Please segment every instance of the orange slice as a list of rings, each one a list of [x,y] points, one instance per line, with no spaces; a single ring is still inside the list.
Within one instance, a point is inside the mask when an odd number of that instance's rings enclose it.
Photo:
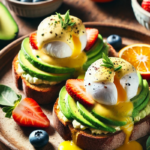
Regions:
[[[141,73],[142,77],[148,80],[150,79],[150,45],[146,44],[132,44],[134,45],[129,45],[125,47],[119,51],[119,57],[120,57],[131,63],[136,69],[138,71]]]

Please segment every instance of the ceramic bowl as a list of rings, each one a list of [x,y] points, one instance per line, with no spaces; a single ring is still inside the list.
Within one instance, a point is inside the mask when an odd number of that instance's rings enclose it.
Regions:
[[[22,2],[15,0],[6,0],[4,1],[5,3],[16,15],[24,17],[33,18],[42,17],[52,13],[53,12],[61,5],[63,0],[49,0],[40,2],[32,3],[26,2]]]
[[[138,2],[138,0],[132,0],[131,2],[134,14],[137,20],[140,24],[144,26],[148,29],[150,30],[150,13],[143,9]]]

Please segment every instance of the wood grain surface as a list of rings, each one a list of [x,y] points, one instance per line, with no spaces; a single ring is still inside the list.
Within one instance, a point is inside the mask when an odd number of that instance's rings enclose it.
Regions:
[[[69,8],[70,10],[71,15],[74,15],[82,19],[84,21],[82,22],[87,22],[91,21],[93,22],[112,23],[122,25],[126,25],[134,28],[145,33],[146,32],[150,34],[150,31],[149,31],[144,27],[137,22],[135,18],[134,14],[132,10],[131,4],[131,0],[114,0],[113,2],[105,3],[96,3],[90,0],[64,0],[62,5],[61,6],[56,12],[65,13]],[[37,30],[37,27],[42,20],[47,16],[40,18],[35,18],[37,19],[32,18],[32,19],[20,17],[15,15],[13,12],[11,12],[17,23],[19,27],[19,33],[18,38],[29,33],[34,31]]]

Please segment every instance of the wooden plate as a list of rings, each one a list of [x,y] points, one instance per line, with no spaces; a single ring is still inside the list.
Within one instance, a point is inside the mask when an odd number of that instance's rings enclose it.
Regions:
[[[0,149],[5,150],[11,149],[14,150],[34,150],[34,148],[29,142],[28,137],[31,131],[35,129],[31,128],[24,128],[19,126],[15,123],[13,119],[9,119],[5,118],[4,114],[0,108],[0,139],[1,143],[0,145]],[[117,34],[121,36],[123,41],[123,46],[136,43],[149,43],[150,39],[150,35],[146,34],[148,33],[143,33],[139,31],[126,26],[123,26],[111,24],[96,23],[92,23],[88,22],[90,23],[85,23],[86,27],[92,27],[99,29],[100,34],[105,38],[109,35],[112,34]],[[25,97],[23,93],[17,89],[16,88],[12,80],[11,67],[11,62],[13,58],[17,53],[20,49],[22,40],[29,35],[27,35],[10,44],[6,47],[0,52],[0,84],[4,84],[9,86],[15,90],[17,94],[22,94],[23,97]],[[51,127],[45,130],[48,132],[49,136],[49,143],[42,149],[45,150],[57,150],[59,145],[63,140],[55,130],[54,131],[52,120],[52,112],[53,104],[52,104],[48,106],[41,106],[43,110],[50,120],[51,122]],[[145,138],[143,138],[139,141],[144,145],[145,145]]]

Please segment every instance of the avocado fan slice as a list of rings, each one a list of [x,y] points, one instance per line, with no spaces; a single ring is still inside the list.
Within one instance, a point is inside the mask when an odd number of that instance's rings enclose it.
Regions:
[[[148,103],[150,99],[150,91],[149,91],[145,99],[138,107],[134,108],[133,112],[132,113],[133,118],[134,117],[138,115],[141,110],[145,108]]]
[[[67,119],[72,120],[73,119],[71,114],[68,109],[66,102],[66,100],[68,96],[68,94],[64,85],[61,90],[60,89],[58,104],[60,109],[63,114]]]
[[[24,54],[22,50],[20,50],[19,53],[19,58],[18,56],[19,60],[19,63],[23,70],[27,73],[34,77],[38,77],[37,78],[49,81],[57,81],[55,82],[59,81],[62,81],[67,79],[70,78],[70,74],[53,74],[42,71],[35,67],[26,59]]]
[[[113,120],[109,118],[103,116],[96,112],[97,111],[93,108],[91,111],[92,114],[101,121],[106,124],[114,126],[123,126],[127,124],[127,122],[125,121],[121,121]]]
[[[138,89],[139,91],[138,96],[142,90],[143,86],[143,79],[140,73],[140,72],[137,71],[137,73],[139,81],[139,85]]]
[[[103,37],[99,34],[97,39],[95,43],[92,47],[87,53],[86,51],[86,54],[88,58],[89,59],[97,55],[101,50],[104,44],[103,41]]]
[[[105,131],[111,132],[115,132],[116,130],[113,128],[105,124],[92,115],[84,106],[77,101],[77,107],[79,110],[82,116],[87,120],[93,124],[99,129]]]
[[[143,87],[140,93],[138,93],[140,94],[136,96],[131,99],[132,103],[133,101],[134,108],[135,108],[142,104],[142,103],[145,99],[149,91],[149,87],[148,83],[144,78],[143,83]]]
[[[69,95],[68,94],[67,103],[67,107],[70,109],[68,109],[70,112],[73,118],[75,119],[82,124],[86,126],[91,128],[98,129],[98,128],[91,123],[82,116],[79,111],[76,104],[75,100]]]
[[[29,42],[29,38],[25,38],[22,43],[21,48],[24,52],[26,54],[25,56],[28,61],[34,66],[43,71],[51,73],[56,73],[60,74],[65,73],[72,73],[76,70],[73,68],[61,67],[52,65],[44,62],[39,59],[32,53],[32,49],[30,47]]]
[[[105,53],[107,55],[108,54],[108,50],[109,48],[107,44],[105,43],[103,46],[102,50],[95,56],[93,57],[88,60],[86,60],[88,61],[83,64],[83,70],[85,70],[86,71],[90,65],[96,61],[97,60],[101,58],[102,58],[102,54]]]

